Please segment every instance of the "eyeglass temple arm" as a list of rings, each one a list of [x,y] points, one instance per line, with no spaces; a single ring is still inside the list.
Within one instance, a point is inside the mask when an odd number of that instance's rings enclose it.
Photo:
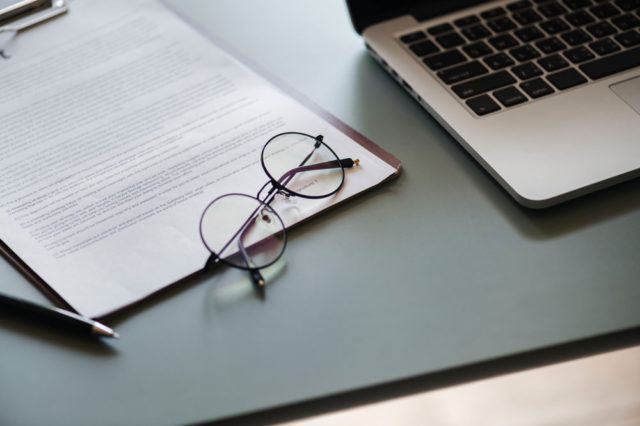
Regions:
[[[359,160],[354,160],[350,158],[345,158],[343,159],[335,160],[319,163],[309,165],[305,165],[292,169],[285,173],[281,179],[289,175],[293,175],[302,172],[309,171],[322,170],[336,168],[351,168],[359,164]]]
[[[324,170],[336,168],[351,168],[359,165],[359,159],[354,160],[350,158],[343,158],[345,159],[334,160],[326,162],[305,166],[297,167],[286,172],[277,182],[282,186],[283,186],[290,182],[296,174],[303,172],[311,171]]]
[[[259,269],[252,266],[253,262],[243,242],[245,235],[248,231],[255,223],[256,214],[254,214],[252,219],[245,225],[238,240],[238,246],[241,254],[245,262],[249,268],[249,272],[252,282],[257,290],[260,298],[265,298],[265,290],[266,282]]]
[[[360,160],[356,159],[354,160],[350,158],[343,158],[345,159],[334,160],[307,166],[300,166],[290,170],[284,174],[276,181],[281,188],[287,185],[296,174],[301,172],[330,169],[335,168],[351,168],[359,165]],[[268,204],[272,201],[273,197],[269,198],[276,190],[276,187],[272,187],[268,192],[266,199],[263,203]],[[258,192],[256,197],[259,199],[263,190],[268,186],[269,182],[267,182]]]
[[[265,294],[265,288],[266,282],[259,270],[259,269],[252,266],[253,262],[243,242],[243,238],[249,230],[254,225],[259,209],[261,208],[257,207],[249,216],[249,217],[241,227],[223,247],[220,251],[222,253],[236,237],[241,236],[238,239],[238,247],[241,255],[249,268],[249,271],[252,282],[258,291],[259,297],[264,298]],[[210,258],[207,263],[212,259]]]

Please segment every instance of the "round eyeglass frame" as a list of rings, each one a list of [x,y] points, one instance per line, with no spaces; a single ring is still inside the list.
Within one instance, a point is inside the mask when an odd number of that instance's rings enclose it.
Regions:
[[[282,219],[275,209],[258,198],[251,195],[240,193],[228,193],[217,197],[208,204],[201,215],[199,225],[199,233],[201,240],[207,249],[214,257],[214,261],[242,270],[250,271],[269,267],[276,263],[281,258],[285,251],[287,245],[288,237],[286,232],[286,228]],[[203,224],[204,218],[208,210],[217,201],[228,196],[240,196],[256,200],[258,204],[256,211],[266,207],[271,212],[272,212],[279,221],[282,226],[281,232],[283,236],[282,240],[283,244],[279,254],[272,261],[258,267],[244,266],[233,263],[226,260],[219,254],[209,246],[203,234]]]
[[[279,137],[287,135],[298,135],[307,137],[314,140],[322,145],[332,153],[336,160],[340,159],[333,149],[325,143],[323,138],[321,135],[315,136],[300,132],[284,132],[273,136],[265,144],[261,152],[261,165],[265,173],[269,178],[271,183],[276,190],[286,195],[295,196],[308,199],[320,199],[329,197],[335,194],[343,187],[345,179],[345,172],[344,167],[340,167],[341,171],[341,182],[336,188],[336,189],[329,193],[321,195],[307,195],[299,193],[287,188],[271,175],[266,166],[264,156],[265,151],[269,144]]]

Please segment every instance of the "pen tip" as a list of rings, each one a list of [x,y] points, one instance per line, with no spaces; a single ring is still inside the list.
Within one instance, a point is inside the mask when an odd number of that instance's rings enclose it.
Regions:
[[[93,331],[96,335],[113,338],[118,339],[120,338],[119,334],[112,329],[98,322],[94,321],[93,326]]]

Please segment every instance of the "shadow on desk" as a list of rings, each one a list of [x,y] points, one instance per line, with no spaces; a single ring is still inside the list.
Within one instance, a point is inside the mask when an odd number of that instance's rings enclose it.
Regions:
[[[416,164],[424,159],[406,149],[410,144],[402,141],[411,141],[418,132],[438,136],[423,142],[430,144],[429,148],[449,162],[446,167],[454,167],[466,175],[466,181],[475,187],[511,225],[517,232],[529,239],[544,240],[558,237],[640,210],[640,177],[553,207],[541,210],[528,209],[519,205],[449,134],[435,119],[424,110],[364,51],[359,58],[354,83],[354,90],[350,95],[353,99],[351,107],[357,114],[358,128],[376,132],[380,141],[396,141],[397,145],[382,144],[403,161],[407,175],[414,169],[425,164]],[[381,112],[371,105],[379,104],[383,98],[385,112],[393,111],[395,115],[386,117],[404,125],[391,127],[381,119]],[[440,131],[434,133],[434,127]]]

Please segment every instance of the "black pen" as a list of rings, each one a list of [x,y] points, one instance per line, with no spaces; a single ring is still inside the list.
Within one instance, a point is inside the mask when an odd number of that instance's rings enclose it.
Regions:
[[[0,306],[2,311],[9,311],[27,318],[37,320],[47,324],[83,334],[115,338],[119,338],[119,335],[112,329],[98,322],[69,311],[57,308],[50,308],[33,303],[22,299],[0,294]]]

